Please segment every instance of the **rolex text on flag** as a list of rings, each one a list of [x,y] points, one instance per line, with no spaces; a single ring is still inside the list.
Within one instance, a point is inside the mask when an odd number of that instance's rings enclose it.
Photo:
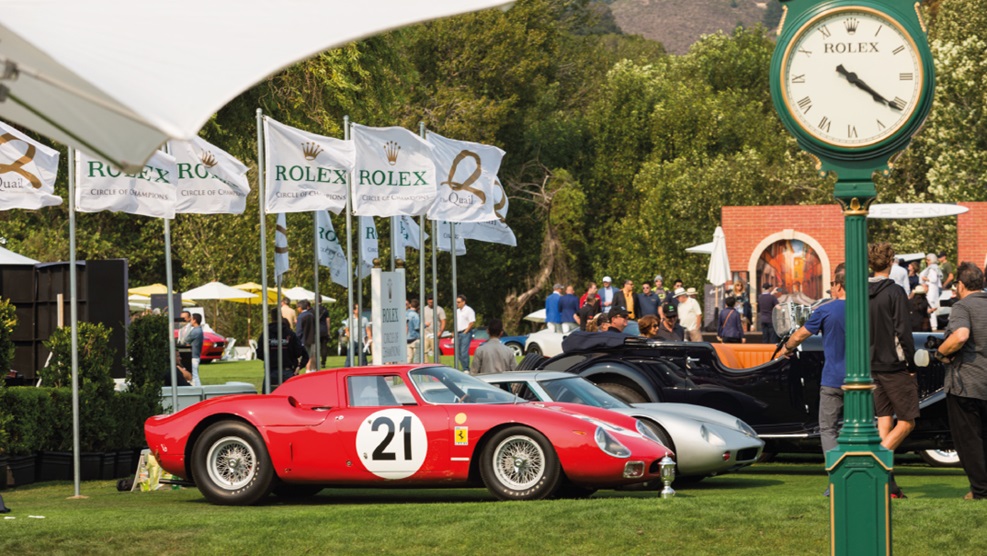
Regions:
[[[318,231],[318,255],[320,265],[330,268],[332,282],[347,288],[347,273],[350,268],[344,251],[336,234],[328,211],[322,210],[316,212]]]
[[[282,275],[289,270],[289,262],[287,237],[286,218],[284,213],[277,214],[275,238],[275,248],[274,265],[275,279],[276,283],[281,284],[283,279]]]
[[[147,162],[141,171],[136,173],[125,173],[106,162],[91,157],[81,152],[77,152],[77,164],[76,211],[81,212],[97,212],[104,211],[121,212],[159,218],[174,218],[177,201],[176,181],[178,172],[175,158],[161,151],[156,151]]]
[[[62,201],[61,197],[54,195],[54,185],[57,174],[59,155],[58,151],[33,140],[18,130],[0,121],[0,210],[17,209],[39,209],[43,207],[60,205]]]
[[[352,124],[352,136],[356,153],[353,190],[353,207],[356,214],[363,216],[392,216],[424,214],[432,204],[436,195],[436,174],[432,156],[433,146],[408,130],[401,127],[373,128]]]
[[[241,162],[223,150],[198,137],[188,141],[170,141],[171,154],[175,157],[177,166],[177,201],[176,212],[181,213],[216,214],[240,214],[245,211],[246,199],[250,189],[246,175],[247,167]]]
[[[354,164],[354,151],[353,142],[317,135],[287,126],[269,118],[264,117],[266,180],[266,213],[301,212],[328,210],[338,214],[345,208],[349,174]]]
[[[478,222],[494,220],[498,217],[495,212],[495,190],[499,184],[496,176],[505,153],[500,148],[473,142],[454,140],[429,132],[426,140],[434,146],[433,153],[438,180],[436,200],[427,212],[430,219],[457,222]]]
[[[359,232],[361,235],[361,247],[360,260],[364,270],[364,277],[368,276],[373,267],[373,260],[379,257],[379,243],[374,218],[369,216],[361,216],[359,219]]]
[[[397,219],[399,226],[399,243],[394,249],[396,258],[405,259],[405,249],[409,247],[416,250],[420,249],[421,234],[419,225],[411,216],[402,216]],[[427,240],[429,236],[426,232],[425,239]]]

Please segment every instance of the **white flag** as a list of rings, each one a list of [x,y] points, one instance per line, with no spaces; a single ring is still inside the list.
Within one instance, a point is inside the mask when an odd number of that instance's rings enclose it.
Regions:
[[[58,151],[35,141],[16,129],[0,121],[0,190],[0,210],[16,209],[16,208],[36,210],[42,207],[59,205],[63,202],[61,197],[54,195],[54,185],[57,174],[59,155]]]
[[[420,227],[413,217],[404,215],[397,218],[399,229],[399,242],[395,249],[395,258],[405,259],[405,248],[420,249],[421,234]],[[424,239],[426,240],[430,237],[425,233]]]
[[[467,239],[513,246],[517,246],[517,241],[513,232],[506,223],[499,220],[475,223],[463,223],[457,227],[457,237]]]
[[[276,283],[281,283],[283,274],[289,270],[289,263],[286,222],[286,218],[284,212],[277,215],[275,240],[274,270]]]
[[[503,221],[506,220],[509,207],[509,200],[505,190],[498,177],[494,183],[495,187],[494,204],[494,209],[498,218]]]
[[[174,218],[177,201],[177,167],[175,158],[161,151],[156,151],[146,163],[141,172],[128,175],[107,163],[77,151],[77,165],[76,211],[81,212],[97,212],[104,211],[123,212],[159,218]]]
[[[250,190],[246,175],[248,168],[241,162],[228,153],[198,137],[188,141],[170,141],[171,153],[175,158],[177,166],[177,213],[220,214],[242,214],[245,209],[247,196]]]
[[[360,259],[364,271],[363,273],[364,277],[369,276],[370,272],[373,268],[373,260],[379,257],[379,249],[377,232],[373,216],[361,216],[359,219],[359,232],[362,239],[362,247],[360,255]]]
[[[349,266],[345,251],[342,247],[336,234],[328,211],[322,210],[316,212],[319,232],[318,247],[319,264],[329,268],[332,281],[347,288],[347,274]]]
[[[495,202],[496,177],[505,151],[497,147],[471,142],[454,140],[429,132],[427,141],[434,146],[433,155],[438,176],[437,197],[428,212],[429,219],[459,222],[478,222],[495,220],[497,216],[494,208]]]
[[[309,133],[280,123],[265,116],[263,124],[265,133],[266,195],[266,213],[305,212],[320,210],[329,210],[337,214],[345,207],[349,176],[354,164],[354,142]]]
[[[438,230],[437,248],[439,251],[450,252],[451,237],[450,222],[439,221],[437,226]],[[462,231],[463,227],[468,224],[456,223],[456,230],[455,253],[458,256],[465,255],[467,251]]]
[[[352,135],[356,152],[355,177],[353,187],[353,206],[356,214],[367,216],[392,216],[424,214],[432,204],[436,195],[436,176],[431,145],[407,129],[396,127],[372,128],[354,124]]]

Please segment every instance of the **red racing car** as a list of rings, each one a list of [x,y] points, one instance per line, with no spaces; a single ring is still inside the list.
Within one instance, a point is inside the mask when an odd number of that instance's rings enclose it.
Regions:
[[[311,496],[327,486],[386,486],[447,487],[486,486],[497,498],[521,500],[556,496],[583,497],[598,489],[636,483],[659,478],[659,460],[672,453],[660,444],[648,428],[632,417],[597,408],[564,404],[555,408],[528,401],[446,366],[415,365],[348,368],[305,374],[289,380],[269,395],[230,396],[207,400],[172,415],[155,416],[146,420],[145,433],[150,449],[165,470],[195,484],[209,501],[219,504],[242,505],[257,503],[270,493],[280,496]]]
[[[200,362],[205,363],[209,363],[221,359],[226,347],[226,338],[213,332],[203,331],[203,344],[200,357]],[[175,329],[174,333],[175,337],[178,337],[179,330]]]

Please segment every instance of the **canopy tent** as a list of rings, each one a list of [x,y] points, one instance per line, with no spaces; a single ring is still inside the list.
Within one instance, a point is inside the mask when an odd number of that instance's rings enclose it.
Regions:
[[[286,290],[282,290],[282,295],[292,300],[301,300],[303,299],[311,301],[315,299],[315,292],[306,289],[298,286]],[[335,303],[336,299],[324,295],[320,295],[321,303]]]
[[[235,288],[226,285],[218,281],[214,281],[182,293],[182,298],[199,301],[206,300],[233,300],[258,299],[257,295]]]
[[[689,253],[700,254],[704,254],[711,255],[713,251],[713,241],[708,243],[702,244],[691,247],[685,249],[685,251]]]
[[[0,117],[97,156],[129,171],[137,170],[169,138],[191,140],[210,117],[241,92],[288,65],[361,38],[414,23],[510,4],[508,0],[366,0],[359,2],[327,2],[319,0],[210,0],[171,0],[167,2],[134,2],[130,0],[0,0],[0,64],[6,64],[0,79],[6,91],[0,104]],[[275,36],[278,40],[257,40]]]
[[[1,247],[0,248],[0,265],[31,265],[38,264],[39,261],[30,258],[16,253]]]

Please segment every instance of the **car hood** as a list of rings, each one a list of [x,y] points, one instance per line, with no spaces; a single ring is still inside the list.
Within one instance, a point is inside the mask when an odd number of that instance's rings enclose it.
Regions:
[[[719,425],[733,429],[738,429],[737,424],[738,418],[725,412],[710,408],[691,404],[675,403],[637,403],[631,404],[633,408],[667,414],[679,417],[689,418],[699,422],[720,424]]]

